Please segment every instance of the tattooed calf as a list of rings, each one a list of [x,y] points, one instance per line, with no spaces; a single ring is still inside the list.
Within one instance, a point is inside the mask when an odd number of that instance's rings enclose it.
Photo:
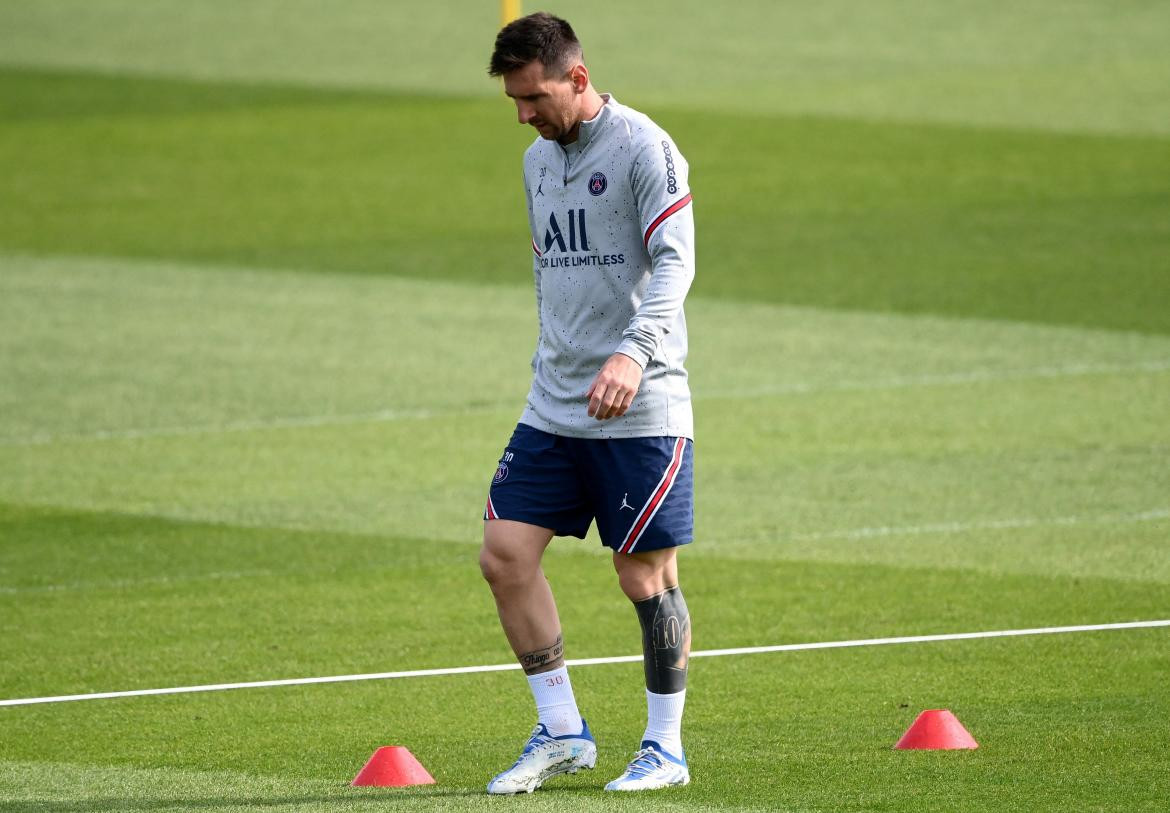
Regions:
[[[520,655],[519,660],[525,673],[530,675],[558,668],[563,664],[563,643],[562,636],[558,635],[555,642],[550,646]]]

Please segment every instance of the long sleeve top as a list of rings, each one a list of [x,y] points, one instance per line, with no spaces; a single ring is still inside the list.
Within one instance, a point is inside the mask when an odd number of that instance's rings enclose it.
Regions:
[[[691,401],[685,365],[688,343],[683,303],[695,273],[694,228],[687,163],[669,135],[650,119],[604,93],[605,104],[594,118],[581,124],[577,141],[567,146],[539,137],[524,154],[524,181],[531,233],[540,334],[533,360],[533,380],[521,422],[550,433],[578,437],[609,438],[657,436],[694,437]],[[644,368],[640,388],[629,410],[622,416],[602,422],[588,416],[586,391],[608,357],[616,351],[628,356]]]

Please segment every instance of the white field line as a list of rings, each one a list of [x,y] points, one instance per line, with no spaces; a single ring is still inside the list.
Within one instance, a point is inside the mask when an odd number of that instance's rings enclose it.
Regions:
[[[23,446],[44,445],[62,442],[80,442],[228,433],[293,428],[316,427],[429,419],[460,415],[488,414],[506,410],[519,410],[518,402],[509,402],[470,407],[454,406],[445,408],[387,409],[366,412],[265,418],[234,421],[218,424],[100,430],[76,433],[38,433],[30,435],[0,437],[0,446]],[[874,380],[847,380],[824,384],[788,384],[730,390],[717,393],[695,393],[695,400],[712,400],[762,396],[799,395],[836,392],[894,390],[988,382],[1075,377],[1106,374],[1170,372],[1170,359],[1155,359],[1125,364],[1076,364],[1007,370],[975,370],[922,376],[899,376]]]
[[[155,695],[182,694],[256,688],[454,675],[520,670],[519,663],[500,664],[347,675],[205,685],[0,700],[0,706],[14,706]],[[1170,627],[1170,619],[1130,622],[911,636],[707,650],[692,652],[690,658],[715,657],[770,653],[994,638],[1166,627]],[[642,655],[620,656],[566,660],[566,666],[584,666],[642,662]]]

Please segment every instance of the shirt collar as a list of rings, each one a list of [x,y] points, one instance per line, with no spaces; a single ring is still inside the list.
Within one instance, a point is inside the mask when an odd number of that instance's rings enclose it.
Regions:
[[[589,142],[597,131],[598,133],[602,126],[612,114],[612,103],[616,104],[616,100],[609,93],[602,93],[603,104],[598,113],[591,119],[581,122],[575,146],[579,149],[583,149]]]

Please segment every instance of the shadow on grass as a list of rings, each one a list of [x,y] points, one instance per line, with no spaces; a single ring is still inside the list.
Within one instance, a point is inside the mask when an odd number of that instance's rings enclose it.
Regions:
[[[477,797],[486,795],[483,790],[463,788],[433,788],[405,790],[369,788],[347,793],[345,788],[333,793],[306,794],[283,796],[243,796],[231,798],[180,798],[130,799],[109,798],[78,800],[41,800],[21,799],[0,801],[0,813],[79,813],[93,811],[145,811],[171,809],[207,810],[245,807],[257,809],[273,808],[298,805],[329,804],[337,805],[355,801],[385,802],[391,804],[419,799]]]

